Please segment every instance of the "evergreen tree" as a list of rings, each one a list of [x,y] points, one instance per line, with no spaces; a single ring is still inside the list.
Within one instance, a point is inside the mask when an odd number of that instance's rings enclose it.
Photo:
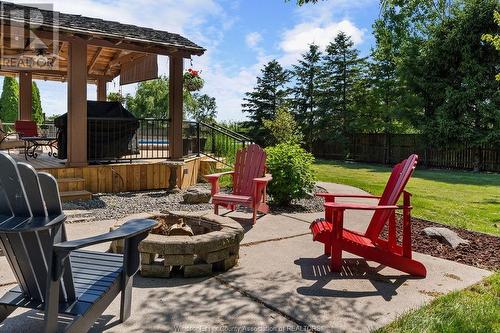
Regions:
[[[311,151],[314,142],[318,140],[322,132],[320,124],[322,117],[318,107],[321,95],[320,87],[321,71],[322,65],[321,58],[322,56],[318,45],[311,44],[308,51],[302,55],[302,59],[299,60],[299,64],[294,66],[295,85],[293,89],[296,119],[304,135],[307,148]]]
[[[19,92],[19,87],[18,83],[16,79],[11,77],[4,77],[3,88],[0,98],[0,119],[4,122],[15,122],[18,118]]]
[[[44,116],[42,108],[40,92],[36,82],[33,81],[32,84],[32,119],[38,124],[42,124],[44,121],[45,116]]]
[[[327,46],[324,58],[324,63],[322,77],[322,91],[323,97],[321,103],[321,111],[326,120],[328,137],[342,135],[340,136],[347,137],[350,131],[350,120],[354,114],[354,103],[359,92],[357,89],[361,87],[362,71],[366,61],[359,56],[359,51],[355,49],[351,38],[343,32],[340,32],[331,43]]]
[[[281,66],[276,60],[271,60],[261,71],[262,75],[257,78],[257,84],[251,92],[247,92],[242,105],[243,111],[249,113],[250,120],[247,125],[251,128],[251,134],[254,141],[262,145],[268,145],[269,131],[263,127],[263,119],[274,119],[276,114],[277,109],[285,103],[289,97],[290,90],[287,86],[290,80],[290,73]]]

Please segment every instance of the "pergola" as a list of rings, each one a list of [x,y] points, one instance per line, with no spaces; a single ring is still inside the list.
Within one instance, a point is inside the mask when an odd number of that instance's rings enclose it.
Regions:
[[[9,76],[19,76],[19,120],[30,120],[32,113],[32,79],[40,79],[67,82],[68,96],[68,138],[67,165],[73,167],[87,166],[87,83],[97,85],[97,100],[106,101],[106,83],[119,76],[121,83],[131,83],[156,78],[158,74],[157,55],[169,56],[169,118],[170,124],[168,132],[170,159],[181,159],[183,155],[182,140],[183,105],[183,59],[189,58],[193,55],[202,55],[206,50],[178,34],[82,16],[67,14],[4,2],[0,2],[1,36],[1,56],[0,75]]]

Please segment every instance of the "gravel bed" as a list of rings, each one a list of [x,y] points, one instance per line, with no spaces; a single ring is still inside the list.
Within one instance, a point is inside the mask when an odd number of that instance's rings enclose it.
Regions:
[[[191,211],[210,210],[214,207],[210,204],[187,204],[183,203],[183,195],[186,191],[181,191],[171,192],[163,190],[149,191],[97,194],[93,195],[93,199],[84,201],[79,200],[63,203],[63,208],[69,216],[68,223],[98,221],[113,219],[120,219],[129,215],[142,212],[175,210],[186,211]],[[280,213],[301,212],[319,212],[323,210],[323,199],[312,196],[308,198],[293,201],[291,206],[287,207],[282,207],[271,205],[271,212],[276,214]],[[196,184],[196,188],[209,190],[210,186],[207,184]],[[324,188],[316,187],[313,192],[325,192]],[[74,210],[74,214],[70,213]]]
[[[129,215],[143,212],[175,210],[189,211],[212,210],[211,204],[183,204],[183,195],[184,191],[173,191],[157,190],[155,191],[149,191],[97,194],[93,195],[93,199],[84,201],[79,200],[63,203],[63,208],[69,216],[68,223],[77,222],[99,221],[114,219],[120,219]],[[200,184],[195,186],[199,188],[209,189],[209,185],[205,184]],[[77,214],[70,214],[74,210]],[[89,211],[80,213],[80,211]]]

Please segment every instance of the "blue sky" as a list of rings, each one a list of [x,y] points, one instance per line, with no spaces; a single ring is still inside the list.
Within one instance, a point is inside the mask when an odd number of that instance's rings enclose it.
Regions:
[[[283,0],[151,0],[57,0],[52,2],[56,11],[95,17],[154,28],[182,34],[207,49],[205,55],[193,58],[193,68],[202,70],[202,75],[206,82],[203,92],[216,97],[218,106],[218,118],[222,120],[242,120],[245,116],[241,111],[242,98],[245,92],[251,90],[262,67],[269,60],[276,59],[289,68],[307,48],[308,44],[314,42],[323,47],[341,30],[352,36],[356,46],[364,55],[368,54],[374,42],[372,34],[372,25],[379,13],[379,0],[328,0],[315,5],[296,6],[294,0],[287,2]],[[66,84],[62,83],[37,81],[41,91],[42,105],[46,115],[66,113]],[[167,73],[168,59],[160,56],[159,65],[160,73]],[[88,85],[88,99],[96,99],[95,86]],[[134,93],[136,85],[121,86],[123,93]],[[117,82],[108,83],[108,91],[118,91],[120,88]],[[33,1],[13,1],[21,3],[46,3],[51,2],[47,0]],[[186,61],[185,67],[189,68],[190,62]]]

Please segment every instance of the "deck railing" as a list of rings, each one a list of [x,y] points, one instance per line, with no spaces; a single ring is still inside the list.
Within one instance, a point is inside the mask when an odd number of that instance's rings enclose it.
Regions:
[[[168,138],[169,120],[165,119],[141,118],[137,119],[121,118],[88,118],[88,158],[89,162],[103,163],[107,162],[158,159],[170,159]],[[183,121],[183,157],[204,155],[209,156],[226,164],[232,165],[237,151],[253,142],[247,137],[218,124],[190,121]],[[53,137],[58,137],[58,129],[51,120],[39,126],[39,134],[44,136]],[[4,123],[4,127],[9,131],[14,131],[14,124]],[[64,149],[65,143],[62,143],[60,149]]]
[[[214,123],[211,124],[202,122],[184,121],[184,139],[183,143],[185,155],[189,154],[204,155],[208,156],[221,162],[228,165],[233,165],[237,151],[249,144],[253,142],[251,139],[227,128]]]

